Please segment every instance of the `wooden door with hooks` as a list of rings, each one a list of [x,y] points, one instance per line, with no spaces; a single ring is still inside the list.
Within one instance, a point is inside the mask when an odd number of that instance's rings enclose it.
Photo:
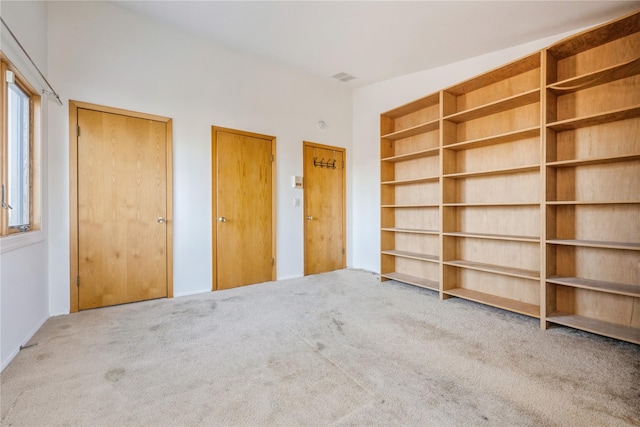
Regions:
[[[346,195],[345,178],[346,152],[344,148],[323,145],[304,141],[303,146],[304,204],[304,275],[314,274],[346,268],[346,217],[345,206]]]

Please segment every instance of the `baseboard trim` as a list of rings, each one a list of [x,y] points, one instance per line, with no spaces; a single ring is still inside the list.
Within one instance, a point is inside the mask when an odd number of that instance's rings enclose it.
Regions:
[[[0,372],[4,370],[11,362],[17,355],[21,350],[22,347],[27,344],[50,317],[51,316],[47,316],[39,322],[38,322],[37,326],[33,328],[31,332],[27,334],[27,338],[22,341],[22,343],[15,348],[13,350],[7,358],[7,359],[2,361]]]
[[[208,293],[212,292],[211,289],[202,289],[204,290],[190,291],[191,292],[174,293],[174,298],[189,296],[206,293]]]

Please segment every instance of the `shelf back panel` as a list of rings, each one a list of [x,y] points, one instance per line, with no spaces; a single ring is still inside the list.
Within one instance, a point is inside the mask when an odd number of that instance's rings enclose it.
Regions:
[[[640,269],[638,265],[640,261],[637,251],[621,251],[609,249],[582,247],[548,245],[547,251],[555,260],[555,266],[547,271],[547,276],[579,277],[587,279],[613,282],[640,286]]]
[[[534,103],[506,111],[486,116],[460,123],[456,127],[455,133],[457,141],[446,141],[447,144],[488,137],[492,136],[529,128],[540,125],[540,103]]]
[[[395,249],[411,252],[433,255],[438,255],[440,251],[439,239],[437,235],[426,235],[403,233],[397,233],[395,237]]]
[[[640,153],[640,137],[633,137],[629,135],[640,135],[640,117],[560,132],[547,131],[547,155],[545,159],[549,162],[586,159],[609,156],[621,156]]]
[[[392,119],[392,129],[390,129],[389,133],[403,130],[438,119],[439,115],[439,104],[428,106],[420,109]]]
[[[446,222],[450,228],[443,229],[444,232],[458,232],[486,234],[540,237],[540,209],[536,206],[508,206],[495,206],[493,207],[446,207],[443,211],[445,216],[453,218]]]
[[[549,182],[555,182],[555,199],[549,200],[562,201],[589,201],[593,202],[624,201],[637,201],[640,197],[640,160],[633,161],[591,165],[572,168],[561,168],[549,173],[555,175]]]
[[[605,293],[584,289],[570,287],[559,285],[555,285],[556,297],[556,307],[558,311],[573,314],[579,315],[598,320],[638,328],[640,328],[640,319],[637,307],[640,303],[640,299],[632,297]]]
[[[439,209],[435,208],[429,208],[425,209],[419,208],[405,208],[401,209],[394,209],[395,213],[395,227],[400,228],[409,228],[435,230],[440,229],[440,220]]]
[[[638,57],[640,42],[640,28],[636,28],[636,32],[609,42],[602,44],[596,46],[565,58],[558,60],[556,65],[557,73],[557,77],[551,83],[567,79],[586,74],[622,63],[630,61]],[[552,47],[549,51],[554,56],[554,51]]]
[[[438,176],[440,173],[440,164],[438,156],[429,156],[431,157],[426,157],[399,162],[393,164],[395,168],[395,172],[394,174],[395,180],[406,180],[422,178],[426,176]]]
[[[458,287],[513,300],[538,305],[540,297],[539,282],[515,277],[507,276],[462,268],[448,267],[445,271],[452,269],[460,270],[457,273],[457,281]],[[445,282],[449,273],[445,273]]]
[[[390,142],[391,149],[382,157],[389,157],[412,153],[439,147],[439,132],[437,130],[433,131],[427,132]]]
[[[537,68],[509,77],[494,83],[466,93],[461,94],[455,97],[456,101],[455,111],[459,112],[478,107],[493,102],[536,89],[540,87],[540,69]]]
[[[598,114],[610,111],[633,107],[640,104],[640,75],[634,76],[597,86],[587,89],[559,96],[556,96],[557,107],[557,116],[554,121],[559,121]]]
[[[540,175],[538,171],[513,174],[483,176],[461,179],[443,178],[447,181],[451,181],[451,185],[447,185],[444,196],[445,203],[539,203],[540,199]]]
[[[462,260],[480,263],[491,264],[508,268],[531,270],[540,270],[540,245],[536,243],[529,243],[506,241],[454,237],[444,236],[445,245],[452,245],[452,239],[456,239],[455,245],[457,249],[453,260],[457,259]],[[450,261],[450,259],[446,259],[443,261]]]
[[[395,272],[406,274],[435,281],[439,281],[439,266],[437,263],[420,261],[412,259],[396,257],[395,264]]]
[[[453,151],[447,150],[453,158],[448,162],[449,169],[444,171],[445,174],[483,171],[502,168],[523,166],[540,163],[540,139],[536,137],[516,141],[506,144],[499,144],[465,150]]]
[[[623,242],[640,244],[640,205],[563,205],[553,207],[551,215],[555,216],[556,229],[554,235],[548,236],[549,239],[591,240],[598,241]]]
[[[396,186],[394,187],[395,195],[395,203],[400,205],[423,204],[439,204],[439,182],[430,182],[428,183],[422,183]]]

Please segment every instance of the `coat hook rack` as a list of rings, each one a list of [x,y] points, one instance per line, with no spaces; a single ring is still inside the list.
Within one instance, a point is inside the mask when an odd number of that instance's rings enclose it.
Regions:
[[[314,157],[313,160],[314,167],[326,168],[331,169],[336,169],[336,159],[330,159],[325,161],[325,157],[318,161],[318,157]]]

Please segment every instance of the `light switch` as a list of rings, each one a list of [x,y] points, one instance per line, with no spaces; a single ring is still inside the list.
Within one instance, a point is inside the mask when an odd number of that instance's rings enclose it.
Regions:
[[[296,207],[300,207],[301,203],[300,205],[301,201],[299,197],[298,199],[297,197],[293,199],[293,206]]]

